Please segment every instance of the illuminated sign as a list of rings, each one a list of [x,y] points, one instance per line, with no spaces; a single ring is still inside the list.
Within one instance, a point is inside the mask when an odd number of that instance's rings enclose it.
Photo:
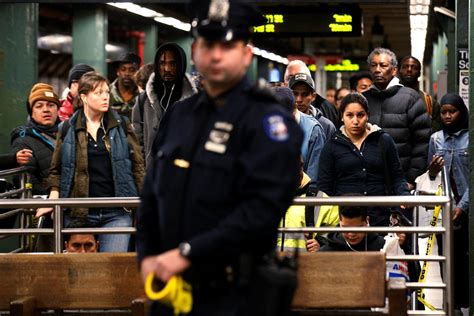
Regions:
[[[328,72],[343,72],[345,71],[350,72],[354,72],[359,71],[361,65],[357,64],[352,64],[352,61],[348,59],[344,59],[340,64],[329,64],[324,66],[325,71]]]
[[[262,6],[261,9],[266,19],[266,24],[252,28],[255,35],[298,37],[319,36],[335,36],[339,37],[348,36],[362,36],[362,16],[360,8],[357,4],[346,4],[342,5],[326,4],[320,4],[311,6]]]
[[[253,32],[256,33],[274,33],[275,31],[275,24],[280,24],[284,22],[284,18],[283,14],[267,14],[263,16],[266,18],[267,22],[265,25],[254,27]]]

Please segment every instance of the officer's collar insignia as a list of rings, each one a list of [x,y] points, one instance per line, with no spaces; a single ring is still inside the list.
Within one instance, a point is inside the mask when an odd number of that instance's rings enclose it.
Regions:
[[[288,129],[286,125],[285,120],[280,114],[272,114],[264,117],[263,122],[264,131],[269,138],[274,141],[281,142],[288,140],[289,136]]]
[[[229,18],[229,9],[230,5],[228,0],[211,0],[208,13],[208,18],[210,21],[221,22],[222,26],[226,26]]]
[[[224,154],[226,151],[228,141],[230,137],[230,133],[233,129],[233,125],[227,122],[215,122],[214,129],[210,131],[209,137],[204,146],[207,151],[214,152],[220,154]]]

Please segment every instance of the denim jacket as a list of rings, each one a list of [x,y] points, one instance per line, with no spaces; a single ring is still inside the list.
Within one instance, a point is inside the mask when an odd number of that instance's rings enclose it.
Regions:
[[[299,126],[303,130],[304,134],[303,142],[301,148],[301,152],[304,162],[304,171],[311,179],[312,184],[317,182],[317,173],[319,165],[319,158],[322,150],[325,144],[326,140],[323,129],[320,123],[313,117],[309,115],[300,112]]]
[[[431,163],[432,158],[435,154],[443,157],[447,171],[452,173],[457,189],[461,199],[456,206],[460,208],[465,212],[468,212],[469,208],[469,151],[468,147],[469,143],[469,132],[466,128],[451,135],[445,134],[443,130],[437,132],[432,135],[429,143],[428,164]]]

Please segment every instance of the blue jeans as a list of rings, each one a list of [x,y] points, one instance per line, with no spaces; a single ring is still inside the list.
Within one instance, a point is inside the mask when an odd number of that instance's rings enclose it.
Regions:
[[[105,208],[101,209],[90,209],[87,219],[91,226],[103,228],[110,227],[132,227],[132,213],[126,211],[122,208]],[[130,240],[130,234],[101,234],[98,239],[99,241],[99,252],[127,252]],[[75,218],[66,213],[64,216],[64,227],[68,227],[69,223]]]

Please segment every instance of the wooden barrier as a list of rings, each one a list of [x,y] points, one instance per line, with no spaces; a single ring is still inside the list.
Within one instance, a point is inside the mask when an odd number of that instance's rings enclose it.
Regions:
[[[40,310],[119,309],[130,309],[130,315],[144,315],[146,308],[142,284],[137,269],[136,255],[132,253],[115,254],[111,253],[93,254],[10,254],[0,255],[0,310],[10,310],[11,315],[37,315]],[[330,252],[326,253],[303,253],[299,254],[298,285],[293,301],[293,313],[300,315],[373,315],[378,313],[371,313],[369,307],[384,307],[387,295],[389,300],[389,315],[397,316],[406,314],[406,288],[404,284],[394,283],[386,287],[385,274],[385,254],[377,252]],[[113,315],[104,311],[103,315]]]
[[[44,309],[57,310],[100,309],[130,309],[130,315],[145,315],[145,297],[141,281],[138,273],[136,255],[132,253],[99,253],[95,254],[10,254],[0,255],[0,310],[10,309],[11,315],[33,315]]]
[[[303,253],[299,254],[298,285],[292,304],[295,314],[306,315],[375,315],[378,313],[369,311],[371,307],[384,307],[386,296],[389,301],[389,314],[394,316],[407,315],[406,292],[406,285],[400,280],[391,280],[386,286],[386,269],[385,254],[378,252],[322,252],[320,253]]]

